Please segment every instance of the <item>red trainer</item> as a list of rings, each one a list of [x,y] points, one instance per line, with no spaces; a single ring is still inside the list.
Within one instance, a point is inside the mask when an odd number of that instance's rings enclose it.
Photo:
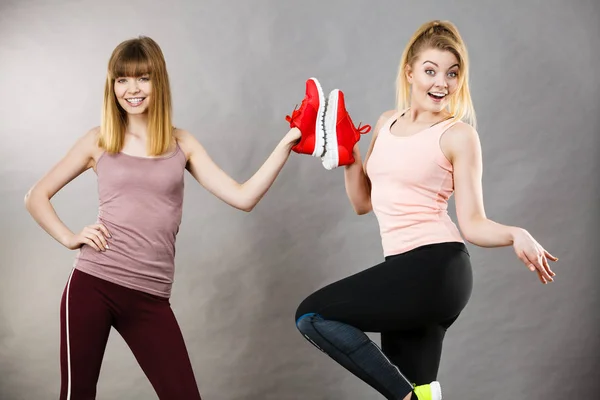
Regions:
[[[370,132],[371,126],[367,125],[355,127],[345,107],[344,95],[342,91],[335,89],[329,95],[325,119],[326,145],[326,151],[322,159],[323,166],[329,170],[333,169],[337,167],[352,164],[355,160],[352,153],[355,145],[360,139],[360,135]]]
[[[311,78],[306,81],[306,93],[299,109],[294,109],[291,116],[286,116],[286,121],[290,122],[290,128],[298,128],[301,132],[301,139],[292,149],[295,153],[311,155],[315,157],[322,157],[325,151],[325,135],[324,126],[325,100],[321,85],[316,78]]]

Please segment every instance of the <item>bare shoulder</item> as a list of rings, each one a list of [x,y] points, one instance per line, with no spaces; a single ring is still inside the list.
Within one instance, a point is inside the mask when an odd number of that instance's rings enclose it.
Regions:
[[[372,131],[371,140],[369,147],[365,156],[363,164],[363,167],[366,171],[366,166],[374,147],[379,132],[382,127],[396,112],[396,110],[389,110],[382,113],[379,118],[375,126]]]
[[[175,128],[173,134],[173,135],[179,146],[184,153],[188,161],[193,152],[200,144],[196,138],[188,131],[184,129],[179,128]]]
[[[32,189],[45,195],[50,199],[63,187],[82,173],[90,168],[95,168],[97,162],[103,151],[100,147],[98,141],[100,134],[100,129],[97,127],[91,129],[87,132],[78,138],[65,155],[36,183]]]
[[[190,132],[184,129],[180,128],[174,128],[173,133],[174,138],[179,142],[184,142],[189,139],[190,136],[192,136]]]
[[[375,139],[379,132],[379,131],[384,124],[396,113],[396,110],[389,110],[384,112],[379,116],[379,117],[375,126],[373,130],[372,135],[373,140]]]
[[[441,137],[440,144],[442,150],[450,161],[453,161],[457,156],[465,153],[474,154],[479,151],[480,144],[478,132],[473,126],[464,122],[460,121],[449,128]]]
[[[104,152],[104,149],[101,148],[99,144],[100,135],[101,131],[99,126],[92,128],[85,133],[82,137],[80,137],[76,145],[81,152],[90,159],[90,167],[95,167],[95,165],[101,156]]]
[[[452,145],[463,146],[467,146],[469,147],[478,144],[479,140],[479,136],[477,130],[472,126],[461,121],[451,126],[444,135],[447,139],[448,142]]]
[[[98,142],[98,141],[100,137],[100,133],[101,131],[99,126],[97,126],[92,128],[85,133],[81,139],[82,141],[93,148],[94,147],[98,147],[99,149]]]
[[[377,123],[381,125],[391,118],[398,111],[394,110],[390,110],[383,112],[380,116]]]

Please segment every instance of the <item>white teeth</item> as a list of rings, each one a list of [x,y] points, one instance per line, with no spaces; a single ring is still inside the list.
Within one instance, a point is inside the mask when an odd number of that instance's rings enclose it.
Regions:
[[[143,101],[143,98],[132,98],[130,99],[126,99],[128,102],[133,103],[139,103]]]
[[[430,94],[431,94],[438,97],[443,97],[447,94],[443,93],[430,92]]]

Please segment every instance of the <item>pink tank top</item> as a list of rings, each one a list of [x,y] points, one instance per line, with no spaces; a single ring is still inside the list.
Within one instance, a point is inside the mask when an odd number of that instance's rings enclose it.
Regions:
[[[105,225],[112,236],[108,240],[109,248],[101,253],[86,245],[82,246],[75,260],[75,268],[89,274],[125,287],[164,297],[170,297],[174,273],[175,243],[182,216],[184,177],[186,158],[178,144],[176,150],[171,154],[164,157],[152,158],[138,157],[120,153],[115,154],[103,153],[99,159],[96,168],[98,180],[99,210],[97,221]]]
[[[390,128],[399,115],[395,114],[380,129],[366,167],[372,185],[371,203],[379,224],[384,256],[396,255],[427,244],[447,242],[464,242],[458,229],[447,213],[447,202],[453,192],[453,167],[441,150],[439,142],[443,133],[456,123],[463,123],[453,118],[439,123],[408,137],[400,137],[392,135]]]

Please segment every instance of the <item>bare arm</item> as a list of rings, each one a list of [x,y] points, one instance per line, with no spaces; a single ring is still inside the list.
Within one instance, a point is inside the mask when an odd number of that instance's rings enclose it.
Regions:
[[[358,143],[354,146],[353,153],[355,160],[353,164],[346,166],[344,170],[346,193],[353,208],[358,215],[363,215],[368,213],[372,210],[371,197],[371,184],[366,172],[366,165],[371,154],[379,131],[384,123],[393,115],[394,110],[383,113],[380,117],[374,128],[370,145],[366,155],[364,165],[363,165],[360,154]]]
[[[177,136],[180,143],[189,156],[188,169],[194,178],[213,195],[235,208],[248,212],[252,210],[269,189],[282,169],[289,156],[294,143],[300,138],[300,132],[297,128],[293,128],[288,133],[279,143],[264,163],[252,177],[245,182],[240,184],[228,175],[214,162],[201,144],[189,132],[178,130]]]
[[[453,165],[457,216],[460,228],[466,240],[477,246],[490,248],[494,247],[513,246],[518,257],[531,271],[537,271],[541,281],[545,283],[552,281],[554,274],[549,268],[547,259],[554,261],[559,260],[549,253],[525,230],[518,227],[502,225],[487,218],[484,208],[482,188],[482,160],[481,147],[478,134],[472,127],[466,124],[459,123],[450,128],[442,138],[442,148],[446,150]]]
[[[453,165],[457,216],[460,228],[466,240],[480,247],[499,247],[512,245],[516,227],[502,225],[488,219],[485,213],[482,188],[482,156],[480,142],[477,132],[470,125],[460,123],[453,126],[442,138],[442,147],[449,149],[449,158]]]
[[[59,218],[50,201],[55,194],[70,182],[85,171],[93,166],[94,161],[93,156],[96,145],[97,129],[93,129],[78,140],[61,160],[29,190],[25,197],[25,207],[38,224],[52,237],[67,248],[74,249],[78,247],[84,242],[97,249],[106,244],[104,237],[93,237],[86,240],[76,240],[76,236]],[[108,233],[104,227],[97,227],[101,229]]]

